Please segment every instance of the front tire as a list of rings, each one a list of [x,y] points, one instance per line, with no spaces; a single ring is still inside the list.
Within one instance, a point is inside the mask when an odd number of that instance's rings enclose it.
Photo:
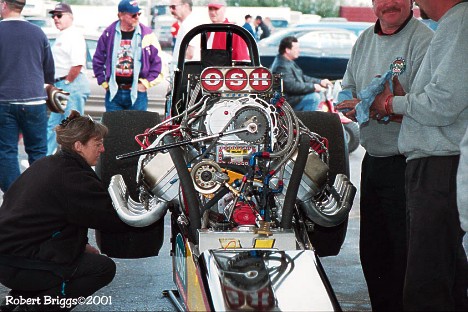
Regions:
[[[122,175],[128,188],[129,194],[134,200],[138,200],[138,193],[136,177],[137,173],[138,157],[121,160],[116,160],[117,155],[139,150],[140,146],[136,142],[134,138],[136,134],[142,133],[147,129],[152,127],[160,122],[159,114],[155,112],[122,110],[124,111],[105,112],[101,122],[108,127],[109,133],[104,140],[105,151],[101,156],[96,168],[96,172],[101,179],[106,188],[108,187],[112,176],[118,174]],[[164,235],[164,217],[162,219],[146,227],[140,228],[133,228],[124,233],[109,233],[96,230],[96,240],[101,252],[111,257],[129,259],[144,258],[146,257],[157,256],[163,243]]]
[[[344,174],[349,177],[350,173],[349,166],[349,161],[344,134],[344,130],[338,114],[332,114],[325,112],[317,111],[307,112],[296,112],[297,117],[312,131],[328,139],[330,156],[329,163],[329,173],[330,177],[329,184],[332,185],[337,174]],[[338,255],[346,236],[348,221],[348,216],[342,223],[333,227],[324,227],[314,223],[314,230],[309,233],[309,237],[318,255],[321,257]]]
[[[351,123],[343,124],[345,131],[345,139],[347,143],[348,147],[348,152],[351,153],[353,152],[359,147],[360,143],[360,133],[359,126],[358,124],[354,122],[349,122]]]

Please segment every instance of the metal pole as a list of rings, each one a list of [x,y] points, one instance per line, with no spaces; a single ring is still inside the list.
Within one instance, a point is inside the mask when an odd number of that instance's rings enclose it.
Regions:
[[[151,15],[152,1],[153,0],[147,0],[147,14],[146,12],[147,16],[147,21],[146,25],[150,27],[151,27],[151,23],[153,16]]]

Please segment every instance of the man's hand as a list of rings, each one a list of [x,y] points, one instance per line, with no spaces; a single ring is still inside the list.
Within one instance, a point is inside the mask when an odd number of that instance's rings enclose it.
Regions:
[[[321,79],[320,85],[325,88],[329,87],[330,86],[332,87],[333,86],[332,82],[327,79],[323,79],[322,81]]]
[[[345,100],[340,103],[341,104],[336,105],[336,109],[340,111],[346,111],[342,113],[348,118],[354,121],[357,121],[356,116],[356,112],[355,108],[356,106],[360,101],[360,99],[352,98],[354,99],[349,100]]]
[[[91,244],[86,244],[85,251],[85,253],[94,254],[100,254],[100,251],[96,248],[90,245]]]
[[[385,107],[385,103],[390,98],[388,97],[393,95],[390,90],[390,87],[388,82],[386,82],[384,86],[384,90],[379,94],[375,97],[374,101],[370,108],[369,117],[373,119],[381,120],[384,117],[388,115],[387,111]]]
[[[315,91],[313,92],[321,92],[324,88],[319,84],[314,84],[314,89]]]
[[[138,91],[141,92],[146,92],[147,90],[147,89],[144,85],[143,83],[139,82],[137,88]]]
[[[393,87],[394,95],[397,96],[402,96],[406,95],[406,92],[401,84],[398,79],[398,76],[394,76],[392,80],[393,80]]]
[[[195,54],[195,47],[190,45],[189,45],[186,50],[185,53],[185,59],[188,60],[192,60]]]

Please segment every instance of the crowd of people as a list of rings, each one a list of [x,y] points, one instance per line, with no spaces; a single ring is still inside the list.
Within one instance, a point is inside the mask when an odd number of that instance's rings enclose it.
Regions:
[[[375,119],[371,119],[360,127],[360,142],[366,151],[361,167],[360,226],[360,259],[367,286],[373,310],[393,310],[398,311],[403,309],[403,292],[406,268],[407,253],[405,181],[406,157],[399,152],[398,141],[402,119],[395,116],[388,122],[381,122]],[[405,69],[398,77],[403,88],[410,90],[425,54],[433,36],[433,32],[414,17],[412,13],[412,0],[401,0],[390,3],[380,0],[373,0],[373,9],[378,19],[376,27],[364,31],[354,46],[342,84],[343,91],[350,90],[354,99],[344,100],[342,105],[354,105],[358,103],[357,94],[366,88],[372,81],[376,75],[383,75],[392,66],[400,65]],[[362,59],[372,59],[374,62],[363,62]],[[387,13],[391,8],[398,13]]]
[[[459,0],[416,0],[422,11],[438,25],[435,32],[413,16],[413,0],[372,0],[372,7],[377,19],[376,24],[362,33],[354,46],[342,84],[345,100],[336,106],[354,121],[362,111],[363,99],[359,97],[378,80],[382,88],[373,94],[367,122],[360,124],[360,141],[365,150],[361,171],[360,204],[360,258],[373,310],[468,310],[468,262],[462,243],[468,227],[468,117],[467,64],[464,59],[468,48],[468,2]],[[9,295],[30,297],[48,295],[71,299],[90,295],[111,282],[115,274],[114,262],[87,243],[88,228],[119,232],[129,229],[116,215],[108,193],[92,169],[104,148],[102,142],[108,131],[105,126],[83,115],[85,103],[89,95],[89,83],[84,75],[86,46],[83,36],[73,24],[73,10],[69,4],[59,2],[49,14],[60,32],[52,48],[44,32],[20,17],[27,0],[1,0],[0,41],[0,59],[0,189],[5,193],[0,211],[0,283],[12,289]],[[105,110],[147,110],[147,90],[163,80],[160,46],[153,30],[139,21],[141,10],[136,0],[121,0],[118,5],[118,19],[106,28],[99,39],[93,61],[93,70],[99,85],[106,89]],[[300,52],[297,37],[286,37],[281,42],[271,71],[283,74],[285,97],[295,110],[316,110],[319,101],[318,92],[332,83],[328,80],[306,76],[295,62]],[[183,37],[199,23],[192,13],[193,0],[170,0],[169,10],[177,20],[172,64],[177,65]],[[47,113],[45,85],[52,85],[70,93],[65,113]],[[267,18],[246,16],[243,27],[258,40],[268,37],[272,31]],[[226,17],[226,0],[212,0],[207,6],[211,23],[231,23]],[[232,60],[249,60],[247,45],[239,36],[233,36]],[[21,175],[18,161],[18,140],[21,133],[30,168]],[[185,50],[185,60],[200,60],[200,40],[195,37]],[[226,34],[210,33],[207,44],[209,49],[225,49]],[[382,79],[390,69],[389,80]]]
[[[343,81],[343,89],[351,91],[353,99],[345,101],[336,107],[348,110],[347,116],[355,120],[360,101],[357,97],[360,91],[378,75],[384,75],[389,68],[392,72],[389,81],[382,80],[383,90],[376,95],[369,110],[370,121],[361,125],[361,143],[366,149],[361,175],[361,216],[360,255],[373,310],[450,311],[467,311],[468,265],[463,243],[468,205],[463,199],[466,193],[466,169],[460,161],[460,155],[468,152],[462,140],[468,126],[468,92],[466,88],[468,65],[464,59],[468,44],[464,39],[468,34],[468,2],[458,0],[416,0],[417,4],[439,25],[435,33],[412,16],[413,0],[372,0],[373,7],[378,19],[376,25],[362,34],[354,47]]]

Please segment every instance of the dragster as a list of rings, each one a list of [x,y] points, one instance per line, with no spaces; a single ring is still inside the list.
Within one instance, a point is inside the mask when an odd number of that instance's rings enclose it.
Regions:
[[[95,170],[108,185],[115,209],[121,219],[136,230],[129,233],[119,234],[96,232],[97,242],[103,253],[113,257],[138,258],[157,255],[163,242],[164,216],[170,212],[174,290],[164,291],[180,311],[228,311],[251,310],[286,311],[340,311],[340,306],[318,257],[337,255],[345,237],[348,219],[356,191],[350,180],[347,149],[342,126],[337,115],[320,112],[295,112],[283,96],[281,75],[272,74],[269,69],[261,66],[256,42],[248,32],[239,26],[228,24],[208,24],[195,27],[184,37],[171,91],[167,98],[164,119],[158,113],[127,111],[105,113],[102,121],[111,129],[104,143],[106,150]],[[232,61],[232,39],[239,35],[247,44],[251,60]],[[209,32],[226,32],[226,50],[207,49]],[[184,55],[191,40],[201,40],[201,61],[185,61]]]

